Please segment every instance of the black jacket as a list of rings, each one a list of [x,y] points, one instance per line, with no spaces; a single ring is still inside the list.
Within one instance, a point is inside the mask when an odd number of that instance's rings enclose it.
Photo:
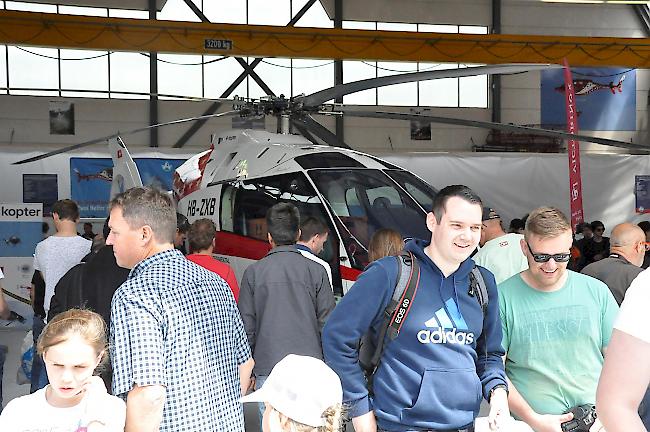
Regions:
[[[97,253],[86,256],[81,263],[69,270],[57,283],[48,314],[48,321],[59,313],[77,307],[86,307],[100,314],[108,326],[110,322],[110,314],[112,297],[117,288],[127,279],[130,270],[119,267],[115,259],[112,246],[104,246]]]
[[[268,375],[273,367],[288,354],[298,354],[322,359],[321,331],[329,314],[335,306],[335,301],[326,271],[323,266],[305,257],[292,245],[275,247],[261,260],[249,266],[244,273],[240,287],[240,293],[238,305],[255,361],[254,371],[256,375]]]

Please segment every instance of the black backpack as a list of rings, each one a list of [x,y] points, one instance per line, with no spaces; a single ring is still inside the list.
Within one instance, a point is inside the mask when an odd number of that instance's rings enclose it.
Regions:
[[[389,339],[388,342],[394,340],[399,334],[403,323],[407,316],[418,289],[420,277],[420,268],[416,257],[410,251],[403,251],[397,256],[398,266],[397,279],[392,298],[383,314],[383,320],[376,339],[371,336],[369,331],[361,338],[359,349],[359,363],[365,373],[370,393],[372,393],[372,379],[379,365],[386,341],[386,335]],[[489,299],[486,285],[482,273],[475,264],[469,276],[470,280],[469,295],[477,298],[485,318]]]

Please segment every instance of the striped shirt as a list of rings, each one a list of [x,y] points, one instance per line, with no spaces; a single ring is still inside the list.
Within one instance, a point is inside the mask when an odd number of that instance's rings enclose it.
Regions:
[[[238,366],[250,359],[251,354],[244,328],[230,289],[221,277],[187,260],[179,251],[172,249],[161,252],[142,261],[133,268],[126,282],[120,286],[113,297],[111,321],[111,357],[113,369],[113,394],[125,398],[133,386],[163,385],[166,389],[166,398],[160,428],[160,432],[205,431],[244,431],[243,411],[239,399],[241,395]]]

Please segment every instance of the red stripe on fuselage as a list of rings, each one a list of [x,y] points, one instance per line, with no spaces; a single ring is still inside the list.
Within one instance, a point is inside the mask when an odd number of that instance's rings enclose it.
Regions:
[[[216,245],[214,251],[215,254],[258,260],[264,257],[271,249],[270,243],[264,241],[223,231],[219,231],[216,235]],[[343,280],[356,281],[362,271],[341,265],[340,268],[341,277]]]
[[[271,250],[271,246],[268,242],[227,232],[219,231],[216,235],[216,246],[214,252],[215,254],[239,257],[255,260],[261,259]]]
[[[348,267],[342,266],[339,266],[342,280],[356,281],[359,276],[362,272],[362,271]]]

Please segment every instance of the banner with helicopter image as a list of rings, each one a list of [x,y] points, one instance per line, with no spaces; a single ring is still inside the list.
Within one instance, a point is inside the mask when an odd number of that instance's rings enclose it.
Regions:
[[[108,214],[108,204],[113,174],[113,161],[109,158],[74,158],[70,159],[70,174],[71,198],[79,204],[81,218],[105,218]],[[171,190],[173,173],[175,169],[183,163],[185,159],[135,158],[135,162],[138,168],[144,186],[152,186],[164,190]]]
[[[0,295],[4,294],[11,309],[22,316],[27,317],[31,315],[30,298],[31,279],[33,272],[33,256],[36,246],[42,239],[43,205],[39,203],[0,203],[0,269],[3,277],[0,281]],[[7,322],[1,322],[0,326],[9,324]]]
[[[585,131],[636,131],[636,70],[625,68],[571,68],[576,99],[579,129]],[[563,70],[559,69],[541,71],[541,123],[543,128],[566,129],[565,100]]]

